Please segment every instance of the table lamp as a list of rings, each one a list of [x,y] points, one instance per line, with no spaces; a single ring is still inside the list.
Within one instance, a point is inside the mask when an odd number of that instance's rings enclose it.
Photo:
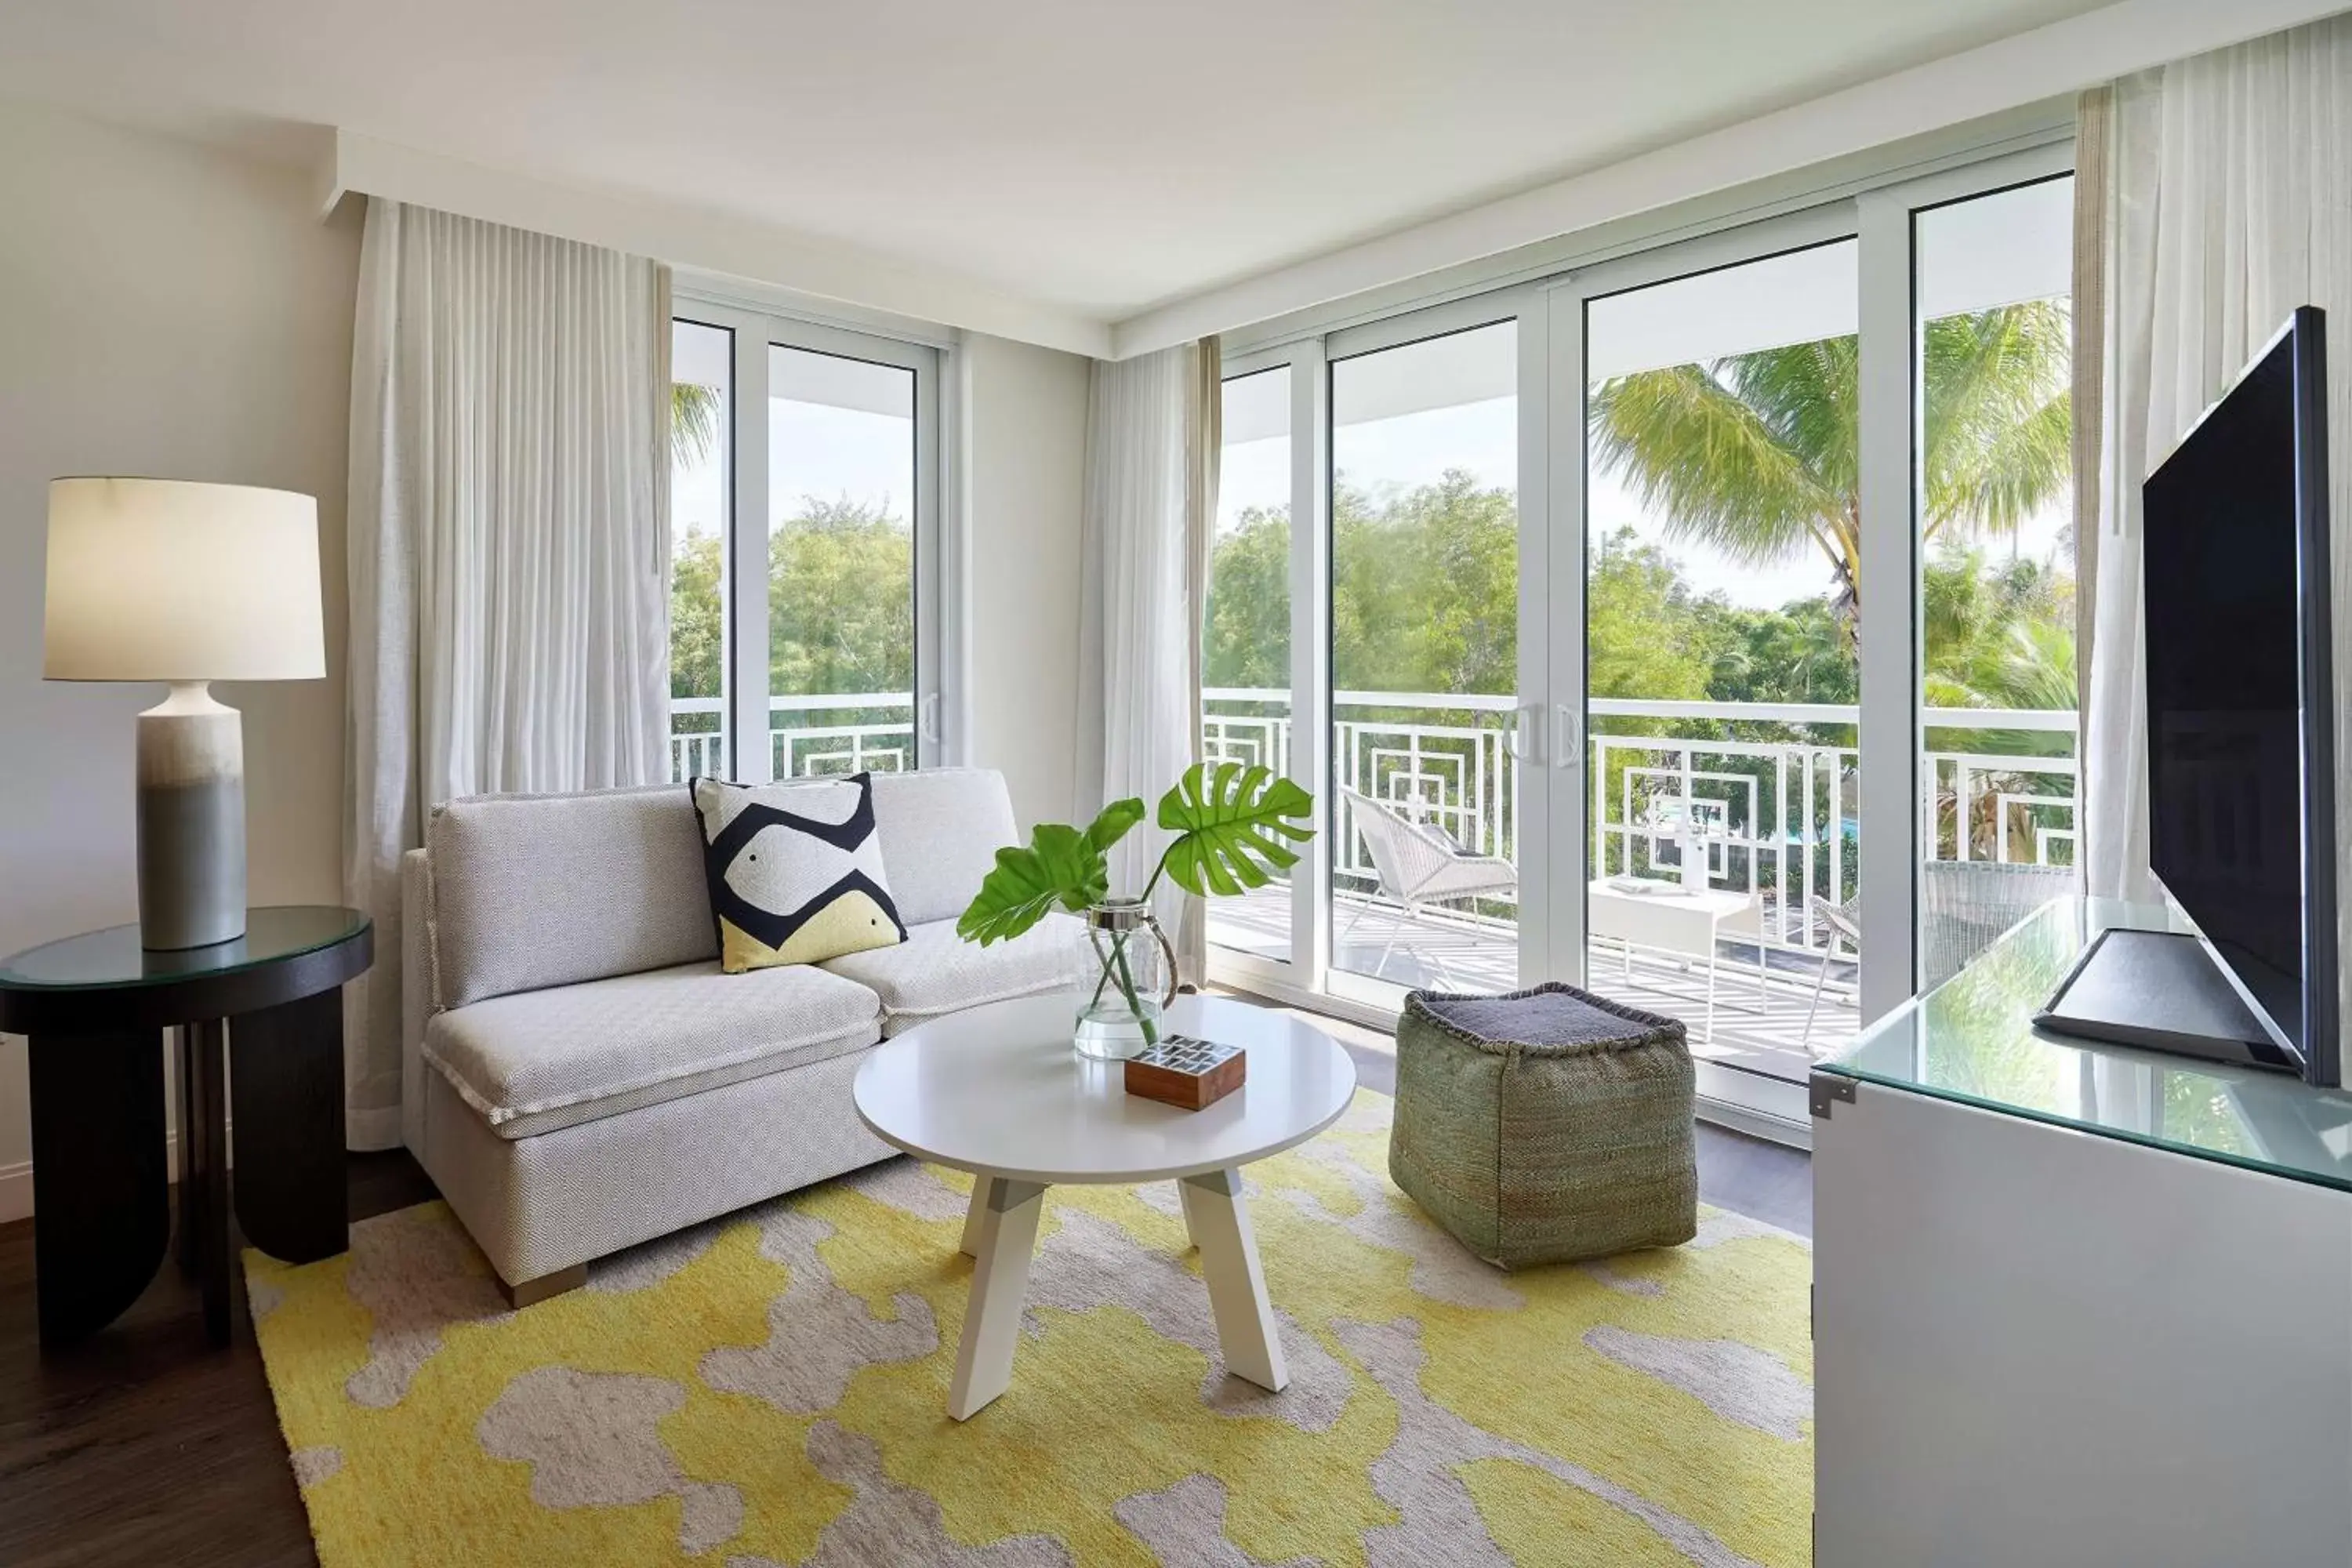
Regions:
[[[169,682],[169,696],[138,716],[136,813],[139,905],[142,945],[151,950],[182,950],[232,941],[246,931],[246,821],[240,714],[208,694],[211,680],[317,679],[325,676],[316,502],[313,497],[277,489],[138,478],[65,478],[49,485],[43,676],[62,680]]]

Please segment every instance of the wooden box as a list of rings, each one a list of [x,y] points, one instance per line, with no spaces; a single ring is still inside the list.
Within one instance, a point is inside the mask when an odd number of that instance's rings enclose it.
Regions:
[[[1180,1034],[1170,1034],[1143,1054],[1125,1061],[1125,1092],[1193,1110],[1203,1109],[1244,1084],[1247,1057],[1241,1047]]]

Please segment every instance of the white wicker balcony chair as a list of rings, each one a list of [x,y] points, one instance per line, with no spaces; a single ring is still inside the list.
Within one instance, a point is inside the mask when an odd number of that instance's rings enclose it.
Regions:
[[[2048,902],[2077,890],[2075,868],[2017,863],[1930,861],[1922,869],[1921,910],[1924,933],[1921,982],[1922,993],[1950,978],[1994,940]]]
[[[1858,963],[1860,955],[1861,930],[1859,922],[1860,895],[1843,904],[1834,903],[1816,894],[1809,900],[1815,920],[1824,924],[1830,936],[1822,954],[1821,968],[1809,1009],[1800,1047],[1810,1052],[1810,1039],[1832,963],[1836,959],[1838,946],[1842,941]]]
[[[1502,858],[1467,853],[1440,831],[1408,818],[1392,805],[1356,791],[1344,788],[1339,792],[1349,804],[1355,829],[1362,837],[1378,879],[1377,897],[1398,906],[1398,913],[1373,973],[1381,976],[1402,938],[1415,926],[1423,906],[1480,897],[1516,897],[1519,884],[1515,865]],[[1342,945],[1372,906],[1370,900],[1361,903],[1339,939]],[[1433,965],[1443,974],[1443,961]]]

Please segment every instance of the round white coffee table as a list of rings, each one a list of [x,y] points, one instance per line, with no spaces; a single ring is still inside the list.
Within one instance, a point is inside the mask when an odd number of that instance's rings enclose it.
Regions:
[[[861,1119],[876,1135],[915,1156],[974,1173],[961,1249],[977,1260],[948,1406],[954,1419],[967,1420],[1008,1387],[1045,1187],[1057,1184],[1129,1184],[1175,1179],[1190,1237],[1197,1247],[1227,1370],[1273,1392],[1288,1381],[1243,1194],[1239,1167],[1307,1141],[1342,1115],[1357,1085],[1353,1063],[1331,1037],[1289,1016],[1226,998],[1183,996],[1168,1011],[1168,1029],[1243,1047],[1248,1058],[1244,1086],[1195,1112],[1125,1093],[1122,1063],[1084,1059],[1070,1047],[1075,1000],[1058,994],[986,1005],[927,1022],[879,1046],[857,1073],[854,1097]]]

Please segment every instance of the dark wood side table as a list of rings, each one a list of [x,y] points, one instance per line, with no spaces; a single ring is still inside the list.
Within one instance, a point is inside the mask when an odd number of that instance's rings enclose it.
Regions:
[[[236,1126],[235,1215],[253,1246],[290,1263],[332,1256],[347,1247],[341,986],[373,962],[373,924],[360,911],[321,905],[253,908],[245,937],[183,952],[142,952],[135,924],[81,934],[0,960],[0,1030],[28,1036],[38,1312],[43,1346],[63,1345],[102,1329],[141,1295],[161,1262],[170,1233],[162,1031],[177,1029],[181,1215],[178,1256],[183,1271],[201,1280],[207,1334],[216,1345],[230,1339],[230,1178],[226,1114],[233,1097]]]

